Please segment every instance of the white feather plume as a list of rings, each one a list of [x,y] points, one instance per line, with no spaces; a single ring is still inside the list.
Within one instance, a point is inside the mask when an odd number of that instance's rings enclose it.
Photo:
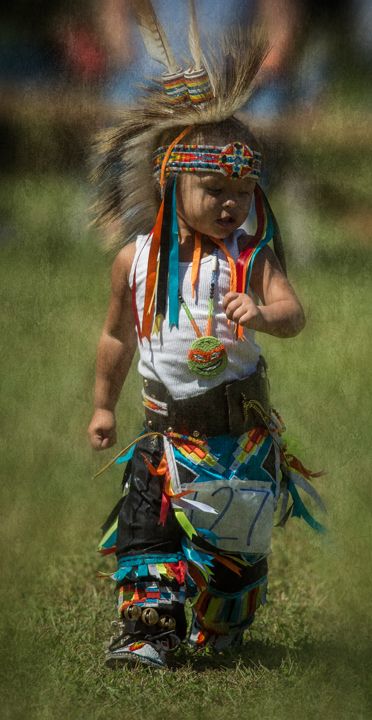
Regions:
[[[190,50],[194,63],[194,69],[199,71],[202,67],[202,56],[200,38],[195,5],[195,0],[189,0],[189,10],[190,16],[189,35],[188,37]]]

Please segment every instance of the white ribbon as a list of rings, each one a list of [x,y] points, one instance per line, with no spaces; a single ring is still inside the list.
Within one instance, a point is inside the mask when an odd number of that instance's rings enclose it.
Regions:
[[[178,494],[182,491],[177,464],[175,459],[173,446],[169,440],[165,435],[164,437],[164,449],[168,466],[169,471],[171,480],[171,488],[174,494]]]
[[[325,505],[322,499],[311,483],[301,476],[290,469],[289,476],[292,482],[297,486],[304,490],[314,500],[316,504],[322,511],[327,512]]]
[[[177,504],[173,504],[174,507],[188,508],[190,506],[195,508],[201,511],[218,515],[218,511],[214,508],[208,504],[193,500],[186,497],[181,498],[177,499]]]

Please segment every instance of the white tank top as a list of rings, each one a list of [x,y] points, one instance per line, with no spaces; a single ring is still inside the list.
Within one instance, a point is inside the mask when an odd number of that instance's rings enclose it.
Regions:
[[[230,288],[230,275],[229,266],[222,251],[218,249],[218,271],[214,302],[213,334],[224,344],[228,358],[227,366],[218,376],[209,378],[199,377],[191,373],[187,364],[188,352],[196,336],[184,309],[180,306],[179,317],[179,327],[169,328],[167,312],[159,335],[152,335],[150,344],[146,339],[138,343],[140,357],[137,370],[145,378],[158,381],[164,384],[174,399],[179,399],[196,396],[215,386],[248,376],[255,371],[260,353],[260,348],[255,342],[253,330],[245,329],[245,341],[235,339],[234,324],[229,325],[222,304],[223,298]],[[205,333],[208,315],[208,301],[210,290],[212,267],[212,256],[201,258],[199,277],[194,300],[191,296],[191,263],[179,262],[179,277],[180,291],[201,331]],[[130,288],[133,283],[134,267],[136,270],[136,301],[139,318],[142,322],[148,258],[150,243],[147,236],[139,235],[136,241],[136,251],[129,278]],[[235,261],[238,256],[238,238],[243,231],[238,228],[225,243]]]

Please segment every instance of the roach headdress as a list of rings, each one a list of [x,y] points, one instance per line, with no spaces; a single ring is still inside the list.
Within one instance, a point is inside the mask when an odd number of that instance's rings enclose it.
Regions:
[[[96,145],[98,160],[94,177],[99,187],[96,215],[98,224],[116,227],[116,233],[110,233],[109,247],[121,246],[135,239],[138,234],[149,233],[150,248],[144,312],[142,324],[137,317],[138,336],[148,338],[164,316],[168,297],[170,324],[178,325],[178,234],[176,210],[176,179],[179,172],[218,172],[233,179],[248,176],[256,180],[260,178],[261,156],[251,131],[233,115],[246,104],[254,89],[256,77],[268,50],[262,32],[255,28],[234,28],[207,48],[202,48],[194,0],[189,0],[189,19],[188,41],[191,59],[187,69],[180,68],[150,0],[134,0],[133,9],[148,54],[165,67],[162,76],[142,87],[142,93],[135,104],[122,112],[118,125],[102,133]],[[262,190],[256,184],[255,197],[257,220],[257,231],[232,270],[232,289],[246,290],[253,262],[258,251],[278,234],[277,224]],[[225,145],[218,145],[194,142],[198,131],[205,137],[210,129],[224,138],[223,128],[225,123],[234,124],[239,128],[239,140],[229,136]],[[198,240],[196,232],[194,258],[198,257]]]

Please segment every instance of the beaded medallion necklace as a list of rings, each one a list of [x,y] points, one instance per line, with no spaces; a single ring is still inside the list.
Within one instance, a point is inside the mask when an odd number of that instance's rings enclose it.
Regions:
[[[189,369],[193,374],[204,377],[214,377],[220,374],[225,369],[228,360],[225,346],[213,334],[213,326],[214,304],[215,290],[217,282],[218,264],[218,250],[215,250],[212,257],[212,269],[211,280],[208,303],[208,317],[205,335],[203,335],[190,309],[180,292],[179,299],[181,306],[184,310],[197,336],[188,352],[188,359],[187,364]]]

